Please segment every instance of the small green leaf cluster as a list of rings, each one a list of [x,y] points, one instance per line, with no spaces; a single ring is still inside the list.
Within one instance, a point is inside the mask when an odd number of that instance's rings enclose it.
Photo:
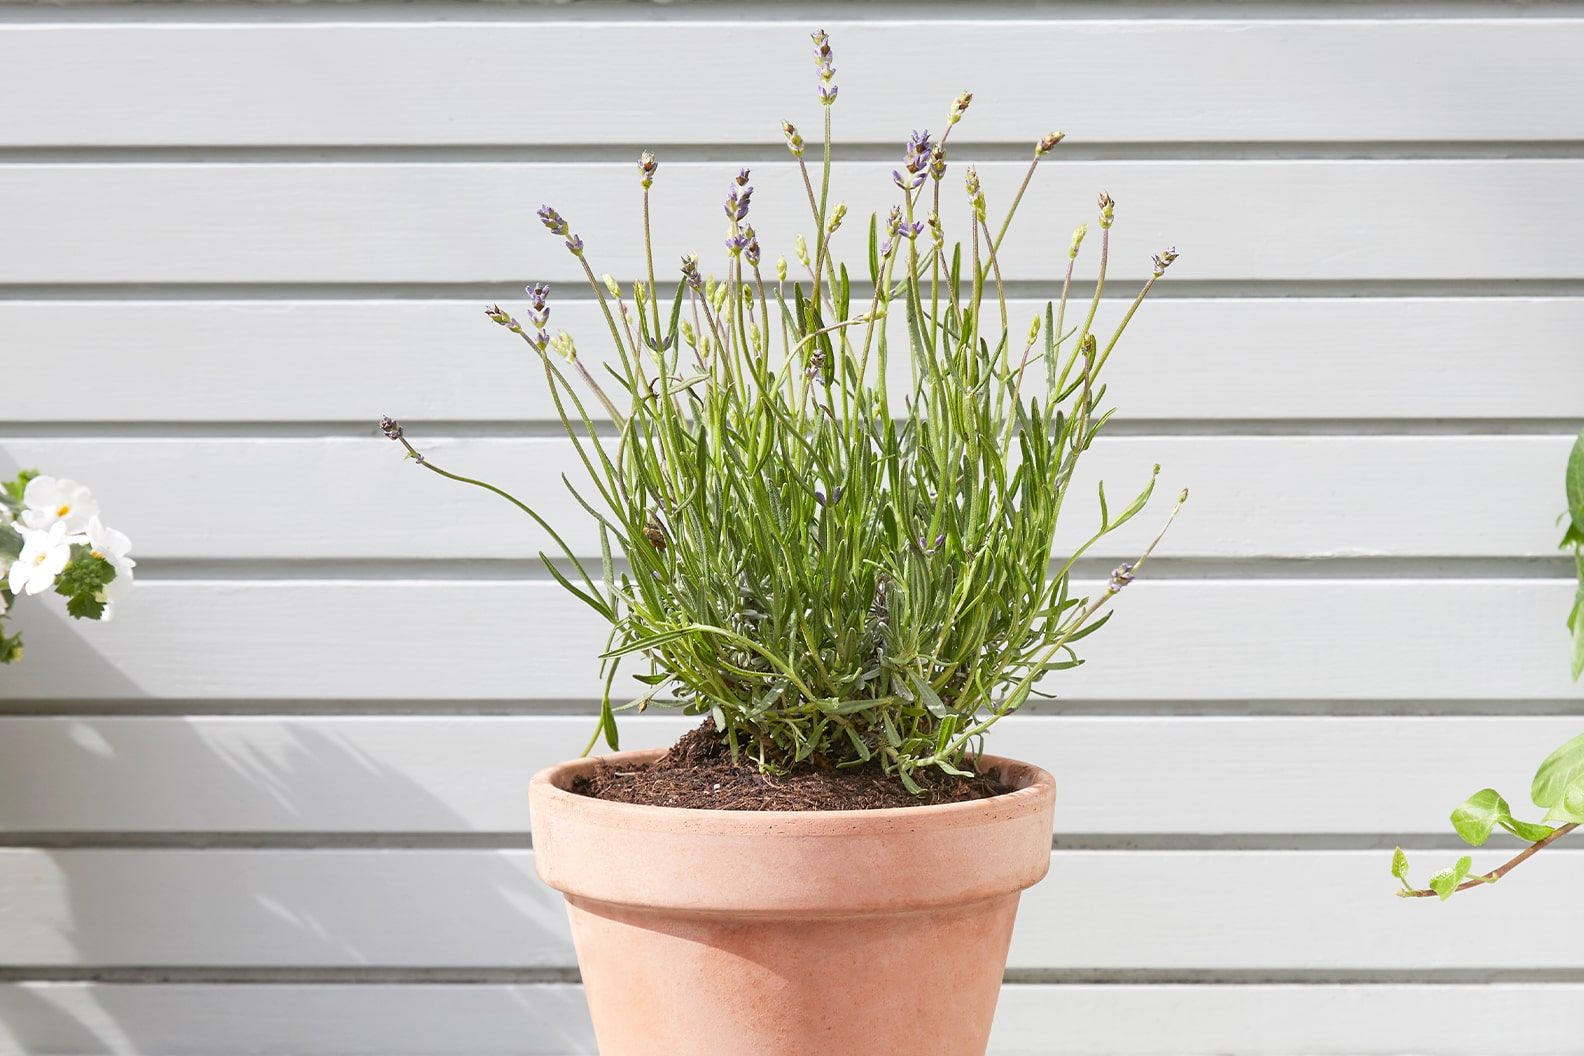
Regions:
[[[683,257],[681,279],[665,297],[654,272],[649,199],[658,164],[650,153],[639,159],[648,279],[627,286],[594,273],[568,221],[547,205],[539,218],[581,264],[609,330],[606,377],[588,372],[570,335],[549,336],[547,287],[531,286],[526,326],[497,305],[485,312],[537,352],[586,481],[564,483],[597,527],[603,556],[590,570],[533,508],[493,486],[435,467],[389,418],[381,426],[428,470],[502,494],[550,532],[560,554],[540,555],[553,578],[609,624],[599,736],[618,746],[612,692],[621,661],[640,660],[635,710],[663,702],[712,719],[731,750],[774,772],[809,763],[827,766],[879,765],[914,792],[925,767],[959,774],[989,728],[1042,689],[1045,675],[1083,663],[1075,648],[1110,616],[1102,612],[1154,547],[1087,591],[1071,580],[1074,564],[1099,540],[1136,517],[1151,497],[1159,467],[1145,470],[1138,492],[1114,506],[1099,486],[1096,525],[1067,553],[1054,549],[1078,464],[1110,417],[1103,369],[1128,322],[1177,253],[1165,250],[1114,330],[1097,330],[1115,202],[1100,195],[1101,245],[1092,296],[1069,318],[1069,294],[1084,227],[1074,235],[1062,290],[1028,326],[1010,323],[999,249],[1038,162],[1061,138],[1046,135],[998,227],[989,224],[983,186],[967,168],[968,229],[948,243],[940,215],[947,142],[917,132],[905,145],[891,214],[871,217],[857,279],[832,251],[847,208],[830,200],[831,94],[824,96],[824,163],[817,176],[804,161],[804,140],[789,123],[783,129],[807,190],[810,230],[796,237],[797,277],[782,258],[771,277],[762,272],[747,169],[726,185],[727,250],[718,278],[704,275],[698,256]],[[615,424],[615,436],[584,405],[591,396]],[[966,92],[950,109],[947,135],[969,105]]]
[[[1517,863],[1579,824],[1584,824],[1584,733],[1559,747],[1540,766],[1532,782],[1531,797],[1536,806],[1547,810],[1542,822],[1525,821],[1514,817],[1507,801],[1493,788],[1485,788],[1473,794],[1451,813],[1451,822],[1459,837],[1472,846],[1483,846],[1497,827],[1531,844],[1530,848],[1507,865],[1474,878],[1476,882],[1494,883]],[[1464,856],[1453,868],[1440,870],[1429,879],[1429,888],[1444,901],[1467,881],[1472,861]],[[1407,881],[1408,861],[1400,847],[1393,853],[1392,875],[1402,881],[1405,895],[1420,893]]]

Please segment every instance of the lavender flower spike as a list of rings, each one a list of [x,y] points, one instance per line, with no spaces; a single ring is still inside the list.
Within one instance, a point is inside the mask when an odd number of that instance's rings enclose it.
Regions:
[[[744,169],[735,183],[729,189],[724,208],[727,219],[734,222],[740,222],[745,219],[748,214],[751,196],[753,192],[753,187],[743,185],[748,170]]]
[[[379,426],[384,435],[391,440],[400,440],[403,435],[403,431],[402,427],[398,421],[388,416],[382,416],[379,422]]]
[[[551,289],[548,284],[539,283],[524,288],[530,299],[530,303],[528,315],[532,325],[538,328],[547,327],[550,311],[547,301]]]
[[[833,82],[835,71],[833,63],[833,56],[828,34],[823,30],[816,30],[811,35],[815,48],[815,62],[820,77],[819,94],[822,105],[830,106],[837,98],[837,87]]]
[[[689,287],[695,291],[702,289],[702,277],[698,271],[699,259],[694,255],[683,255],[681,259],[681,269],[684,279]]]
[[[537,213],[544,226],[553,233],[565,236],[568,232],[568,224],[555,209],[548,205],[542,205]]]

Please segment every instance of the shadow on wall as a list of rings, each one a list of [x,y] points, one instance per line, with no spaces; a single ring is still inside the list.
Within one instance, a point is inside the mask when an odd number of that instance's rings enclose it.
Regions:
[[[466,833],[471,823],[412,778],[370,756],[352,741],[283,719],[268,735],[228,736],[225,723],[180,717],[43,716],[15,716],[18,734],[0,745],[0,829],[16,847],[0,852],[0,966],[91,978],[96,969],[168,968],[180,979],[201,980],[204,968],[275,968],[270,977],[290,984],[294,968],[313,968],[312,983],[360,982],[356,969],[565,967],[569,943],[561,898],[533,876],[524,832],[466,843],[433,835]],[[236,1005],[250,1012],[205,1038],[186,1038],[193,1022],[222,1020],[232,1003],[206,1009],[200,992],[132,983],[91,988],[0,986],[0,1050],[34,1054],[210,1052],[217,1036],[231,1036],[248,1052],[322,1048],[341,990],[246,988],[265,996]],[[49,699],[47,670],[72,670],[72,687],[86,687],[98,701],[151,700],[92,647],[93,624],[76,625],[48,598],[21,609],[30,651],[20,668],[0,672],[0,711],[70,711],[75,702]],[[546,1022],[546,1003],[524,1004],[501,986],[479,999],[508,1003],[507,1013],[484,1017],[496,1024],[520,1014],[520,1028],[465,1051],[483,1052],[489,1043],[518,1052],[526,1038],[548,1052],[592,1051],[580,999]],[[61,848],[86,815],[118,833],[115,847],[86,834],[80,847]],[[436,1022],[427,1029],[446,1050],[468,1031]],[[424,1050],[422,1002],[413,1005],[414,1051]],[[182,829],[151,847],[126,833]],[[49,848],[28,849],[28,836],[53,831]],[[343,997],[373,1017],[388,1008]],[[252,831],[227,837],[211,834],[223,824]],[[364,836],[374,821],[401,834]],[[151,1015],[152,1002],[180,1005]]]

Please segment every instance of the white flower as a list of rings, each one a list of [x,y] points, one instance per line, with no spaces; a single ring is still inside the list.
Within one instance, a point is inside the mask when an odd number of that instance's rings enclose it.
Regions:
[[[21,529],[25,545],[9,571],[8,584],[12,593],[35,595],[52,588],[55,580],[70,561],[72,543],[81,541],[81,537],[68,536],[65,521],[56,521],[46,530],[27,528]]]
[[[125,596],[133,585],[133,570],[137,563],[128,556],[131,545],[129,538],[122,532],[106,527],[96,515],[89,522],[87,528],[87,540],[93,555],[104,558],[115,570],[116,575],[104,589],[101,599],[107,603],[101,620],[111,619],[111,603]]]
[[[37,476],[27,484],[23,497],[24,508],[20,521],[29,528],[45,531],[57,523],[63,523],[67,532],[81,532],[98,513],[98,505],[88,488],[74,481],[46,476]]]

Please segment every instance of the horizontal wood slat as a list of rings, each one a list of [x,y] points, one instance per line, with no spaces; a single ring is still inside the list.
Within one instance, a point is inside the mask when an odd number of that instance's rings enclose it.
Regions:
[[[70,833],[171,832],[198,833],[524,833],[530,826],[525,781],[537,769],[581,753],[593,732],[591,716],[370,716],[0,717],[0,832]],[[1526,803],[1530,777],[1541,758],[1584,728],[1578,717],[1058,717],[1025,715],[1011,718],[993,732],[987,749],[1033,762],[1055,773],[1060,791],[1056,835],[1250,833],[1281,837],[1304,834],[1445,833],[1450,808],[1481,784],[1499,788],[1516,804]],[[623,747],[666,746],[696,722],[681,715],[649,715],[622,721]]]
[[[6,346],[50,351],[31,360],[31,395],[7,408],[7,422],[363,422],[382,411],[411,419],[502,423],[555,418],[538,361],[482,317],[483,290],[471,301],[0,301],[0,338]],[[1107,369],[1119,421],[1323,420],[1554,419],[1577,416],[1584,383],[1584,356],[1577,355],[1577,334],[1584,331],[1584,297],[1156,298],[1137,315]],[[604,354],[603,324],[592,301],[568,300],[554,308],[554,321],[585,341],[581,354],[594,362]],[[1010,315],[1024,321],[1043,309],[1043,302],[1016,298]],[[1099,318],[1113,324],[1123,306],[1108,298]],[[81,363],[93,362],[95,385],[81,384]],[[117,354],[103,355],[108,334]],[[1501,370],[1489,369],[1499,349]]]
[[[15,1056],[70,1053],[76,1056],[253,1056],[265,1052],[289,1052],[303,1056],[597,1056],[580,987],[573,985],[261,985],[25,983],[0,985],[0,1055]],[[1002,989],[989,1056],[1191,1056],[1195,1054],[1258,1053],[1262,1056],[1351,1056],[1433,1051],[1440,1056],[1553,1056],[1576,1043],[1575,1026],[1564,1016],[1536,1016],[1519,1031],[1502,1017],[1467,1015],[1470,1006],[1573,1008],[1584,998],[1584,986],[1573,984],[1515,985],[1084,985],[1011,984]]]
[[[30,104],[0,117],[0,144],[20,145],[683,143],[779,144],[778,118],[818,122],[805,19],[771,21],[761,12],[741,18],[661,25],[648,21],[443,24],[6,26],[0,36],[0,66],[13,98],[25,90]],[[1455,140],[1578,140],[1584,128],[1573,108],[1556,105],[1555,87],[1571,78],[1584,29],[1576,19],[1406,21],[1369,19],[1164,21],[1053,19],[916,21],[894,16],[862,21],[830,20],[842,92],[835,114],[842,135],[872,142],[900,141],[910,128],[940,122],[957,91],[975,90],[975,106],[955,135],[963,141],[1032,142],[1055,125],[1103,142]]]
[[[560,896],[534,876],[531,851],[417,850],[6,850],[0,860],[0,964],[76,966],[296,966],[571,967],[574,959]],[[1055,851],[1049,878],[1025,894],[1011,945],[1009,968],[1240,970],[1343,969],[1366,964],[1377,970],[1584,969],[1584,916],[1556,912],[1542,929],[1533,928],[1535,906],[1564,905],[1584,880],[1584,851],[1555,849],[1503,881],[1500,892],[1483,891],[1448,903],[1394,898],[1389,850],[1273,852],[1159,851]],[[1457,853],[1419,852],[1420,880]],[[1493,868],[1509,851],[1474,851],[1476,869]]]
[[[607,638],[598,617],[549,581],[278,581],[148,581],[110,624],[71,622],[51,604],[23,599],[16,624],[28,635],[28,661],[7,674],[1,698],[34,700],[177,701],[272,700],[457,701],[557,702],[598,698],[600,686],[594,658]],[[1146,704],[1152,701],[1492,701],[1495,709],[1541,700],[1577,700],[1577,687],[1568,678],[1564,621],[1575,586],[1571,580],[1149,580],[1146,575],[1123,596],[1113,624],[1084,642],[1085,667],[1060,673],[1051,685],[1066,703]]]
[[[629,279],[645,273],[634,165],[614,162],[431,164],[0,164],[0,222],[11,250],[0,261],[0,284],[191,283],[466,283],[539,281],[583,283],[580,265],[533,215],[540,202],[554,203],[584,239],[593,270]],[[1092,217],[1096,191],[1104,188],[1119,202],[1110,274],[1119,282],[1136,283],[1150,273],[1151,255],[1171,243],[1184,250],[1172,278],[1227,281],[1576,280],[1584,276],[1573,233],[1584,218],[1584,206],[1570,190],[1584,178],[1584,159],[1532,160],[1059,161],[1044,165],[998,257],[1006,280],[1058,282],[1066,264],[1067,231]],[[734,165],[722,162],[669,164],[655,187],[655,254],[662,277],[673,278],[679,253],[703,252],[706,272],[722,272],[725,253],[714,230]],[[890,162],[837,163],[832,201],[847,201],[853,214],[832,247],[860,279],[866,272],[866,216],[896,202]],[[793,234],[809,227],[806,195],[794,164],[755,164],[754,220],[768,259],[790,251]],[[1020,161],[979,165],[993,213],[1000,216],[1027,166]],[[951,240],[968,231],[960,165],[947,175],[941,210]]]
[[[1572,440],[1561,436],[1300,437],[1101,437],[1080,471],[1057,544],[1067,549],[1081,545],[1100,522],[1095,486],[1102,479],[1113,504],[1143,488],[1155,463],[1164,467],[1155,500],[1139,517],[1089,551],[1094,558],[1119,559],[1136,555],[1156,533],[1178,489],[1191,487],[1191,504],[1160,552],[1175,558],[1298,558],[1370,555],[1400,557],[1554,557],[1557,553],[1553,521],[1561,502],[1559,479]],[[386,439],[7,439],[0,435],[0,476],[31,466],[92,483],[108,520],[131,535],[139,558],[262,559],[531,559],[556,545],[534,522],[496,496],[423,473]],[[598,532],[562,482],[565,473],[585,496],[595,497],[570,441],[564,438],[452,440],[416,426],[409,436],[434,464],[502,486],[536,507],[582,557],[599,558]],[[172,496],[204,496],[200,507]]]

